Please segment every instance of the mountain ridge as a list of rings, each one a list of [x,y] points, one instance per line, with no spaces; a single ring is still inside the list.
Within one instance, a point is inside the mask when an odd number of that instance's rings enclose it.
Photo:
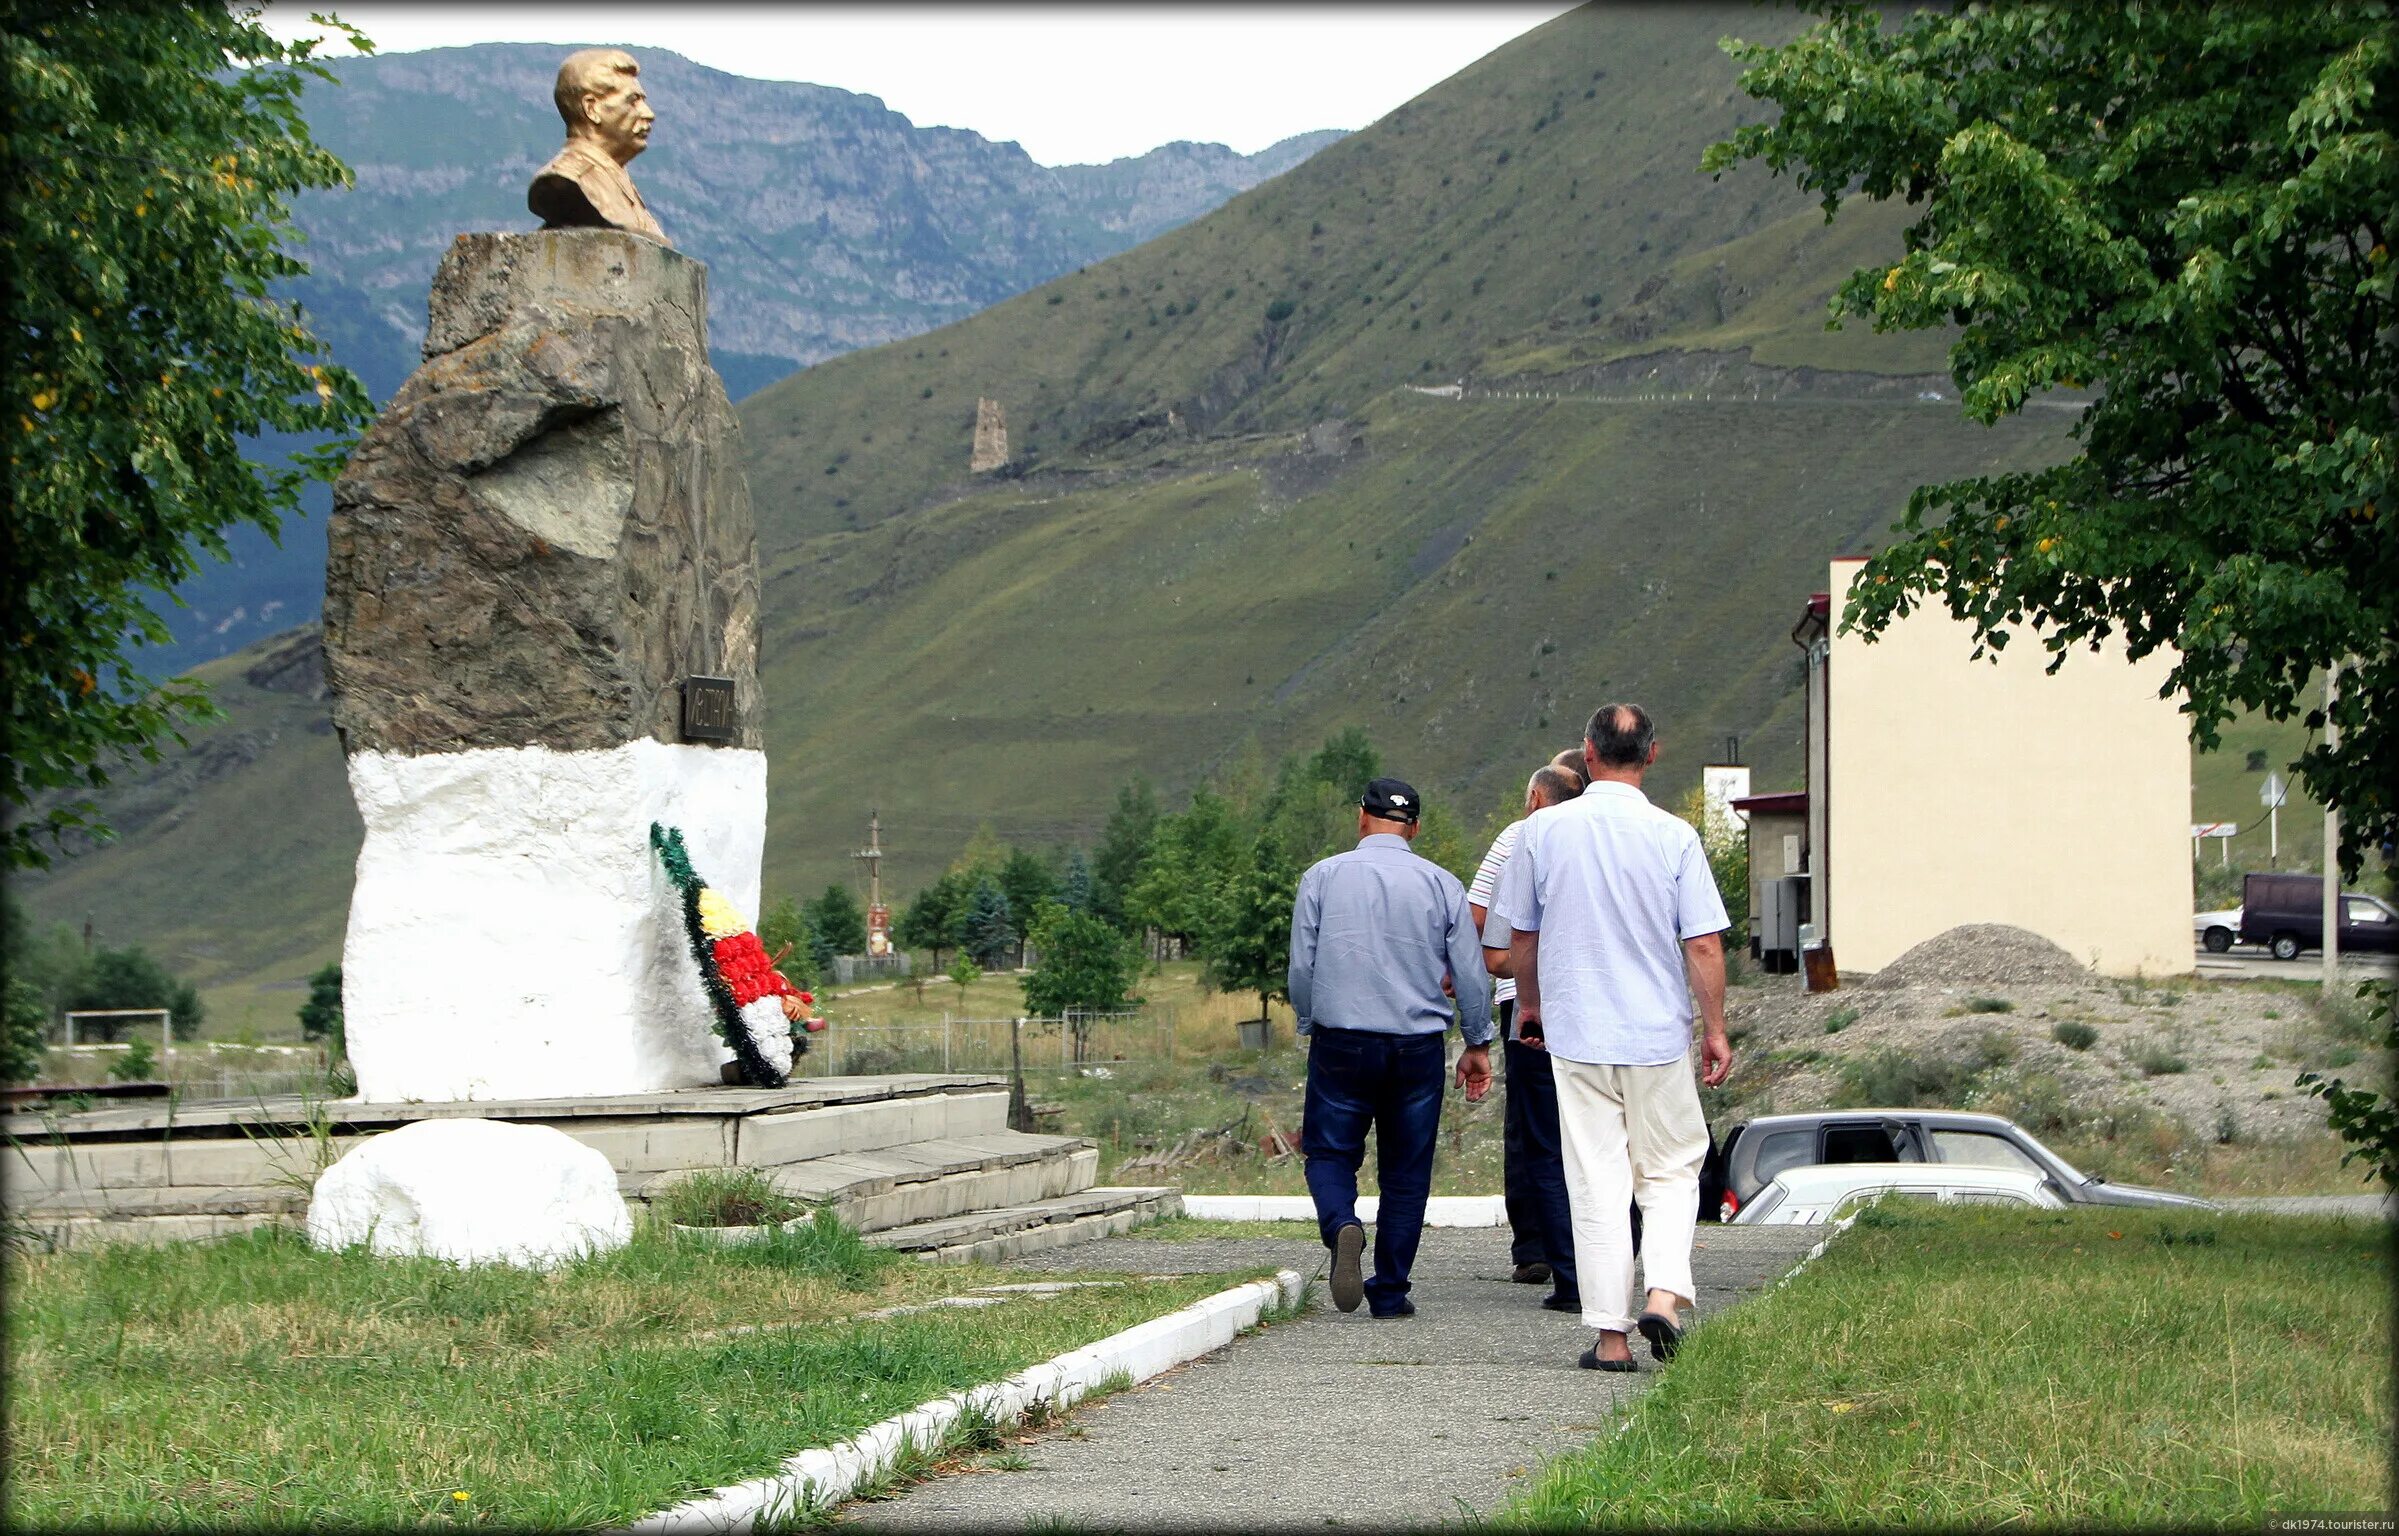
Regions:
[[[1670,803],[1729,735],[1768,789],[1798,777],[1800,656],[1787,631],[1832,557],[1872,547],[1919,483],[2038,462],[2067,450],[2058,411],[1976,428],[1959,417],[1938,337],[1824,330],[1824,300],[1844,274],[1897,248],[1897,213],[1864,208],[1828,226],[1809,198],[1753,173],[1701,178],[1697,151],[1752,111],[1715,39],[1798,25],[1741,7],[1586,8],[1552,22],[1205,217],[920,336],[825,361],[744,401],[745,462],[760,529],[770,897],[842,879],[869,808],[882,812],[890,890],[936,874],[980,823],[1030,843],[1090,837],[1126,777],[1146,773],[1170,797],[1358,725],[1402,776],[1476,827],[1608,697],[1649,704],[1667,743],[1652,797]],[[335,955],[355,826],[332,743],[305,727],[305,702],[254,687],[237,658],[213,664],[238,728],[281,734],[187,798],[184,819],[74,861],[36,891],[42,910],[103,911],[114,928],[155,933],[224,986]],[[239,829],[274,804],[277,913],[308,892],[309,916],[268,945],[176,907],[175,888],[251,892],[262,883]],[[995,474],[967,471],[976,400],[1006,407],[1016,461]]]

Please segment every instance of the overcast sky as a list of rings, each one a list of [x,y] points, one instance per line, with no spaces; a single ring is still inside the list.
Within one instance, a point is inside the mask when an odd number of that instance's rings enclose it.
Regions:
[[[1044,165],[1103,162],[1178,140],[1214,141],[1248,154],[1303,130],[1361,127],[1571,5],[1502,0],[1473,4],[1105,5],[934,4],[538,4],[385,3],[272,0],[266,25],[282,37],[313,33],[308,12],[331,9],[362,29],[382,54],[485,42],[608,43],[667,49],[714,68],[751,77],[812,82],[875,96],[919,125],[957,127],[1018,144]]]

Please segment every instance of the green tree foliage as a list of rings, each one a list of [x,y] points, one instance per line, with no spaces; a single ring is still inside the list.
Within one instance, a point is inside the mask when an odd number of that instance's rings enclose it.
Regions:
[[[1128,912],[1137,922],[1189,943],[1210,929],[1227,881],[1238,866],[1254,834],[1245,830],[1227,798],[1204,784],[1194,790],[1188,810],[1161,818],[1153,836],[1152,848],[1128,902]]]
[[[807,916],[793,899],[786,894],[761,918],[758,933],[762,947],[770,957],[781,955],[776,967],[794,986],[813,992],[820,986],[825,970],[819,963],[816,939]]]
[[[136,1082],[154,1079],[159,1069],[159,1059],[146,1034],[137,1034],[130,1041],[125,1052],[110,1065],[108,1073],[112,1079],[122,1082]]]
[[[45,1011],[53,1015],[65,1005],[70,988],[89,960],[81,939],[65,923],[53,924],[47,931],[37,931],[26,909],[13,890],[0,890],[0,974],[31,986]]]
[[[1069,851],[1060,883],[1058,901],[1070,911],[1092,913],[1096,906],[1096,884],[1090,861],[1079,847]]]
[[[1039,952],[1038,963],[1020,982],[1029,1014],[1059,1018],[1069,1011],[1102,1012],[1120,1008],[1138,972],[1139,960],[1135,946],[1123,935],[1095,916],[1049,903],[1033,927],[1033,941]]]
[[[1015,929],[1007,898],[994,878],[986,877],[977,881],[970,893],[962,929],[962,944],[966,954],[979,967],[988,970],[1005,964],[1016,941]]]
[[[1020,955],[1043,906],[1053,901],[1057,893],[1057,877],[1047,862],[1029,850],[1011,848],[999,871],[998,882],[1007,902]]]
[[[1137,776],[1120,787],[1094,857],[1095,909],[1102,918],[1120,928],[1130,928],[1135,923],[1129,912],[1129,902],[1151,848],[1160,810],[1155,790],[1147,779]]]
[[[1259,1019],[1267,1018],[1273,1000],[1287,996],[1290,932],[1299,871],[1283,860],[1273,840],[1262,836],[1253,844],[1247,864],[1230,882],[1211,929],[1203,939],[1203,980],[1218,991],[1255,993],[1259,1000]]]
[[[170,1014],[174,1036],[179,1039],[195,1038],[206,1014],[195,987],[176,978],[154,957],[138,945],[98,948],[68,987],[64,1007],[73,1010],[167,1009]],[[114,1039],[124,1021],[95,1020],[78,1028],[79,1039],[87,1032]]]
[[[1890,546],[1865,566],[1843,622],[1869,634],[1936,597],[1996,650],[2029,624],[2058,665],[2074,647],[2119,634],[2136,657],[2169,646],[2195,739],[2209,747],[2237,707],[2322,724],[2312,675],[2347,662],[2335,749],[2321,732],[2294,765],[2322,801],[2342,808],[2344,868],[2399,827],[2391,722],[2399,668],[2399,512],[2388,495],[2399,430],[2399,279],[2388,243],[2399,204],[2399,33],[2388,5],[1997,4],[1909,11],[1893,25],[1867,6],[1824,6],[1820,24],[1783,47],[1726,45],[1745,65],[1743,89],[1780,110],[1708,151],[1702,168],[1717,172],[1754,158],[1821,194],[1828,219],[1846,195],[1905,200],[1918,212],[1893,260],[1851,275],[1831,309],[1887,329],[1957,326],[1950,362],[1969,417],[1989,423],[2053,388],[2095,390],[2075,425],[2076,453],[2056,466],[1919,488]]]
[[[969,955],[962,950],[946,973],[947,977],[959,990],[961,1008],[963,1009],[969,989],[982,974],[982,970]]]
[[[48,1015],[39,991],[30,983],[11,974],[0,989],[0,1081],[12,1083],[28,1082],[39,1076],[43,1068]]]
[[[903,948],[929,950],[935,969],[942,969],[942,952],[960,946],[970,884],[957,874],[946,874],[917,892],[894,922],[894,940]]]
[[[2347,1144],[2342,1164],[2361,1163],[2368,1181],[2378,1180],[2387,1194],[2399,1194],[2399,1096],[2390,1092],[2387,1080],[2377,1085],[2372,1073],[2364,1086],[2351,1086],[2338,1077],[2329,1079],[2311,1070],[2298,1076],[2297,1087],[2325,1102],[2328,1124]],[[2395,1009],[2393,984],[2385,982],[2362,985],[2358,994],[2368,1000],[2385,1062],[2399,1058],[2399,1009]]]
[[[975,879],[985,875],[996,878],[1009,853],[1008,845],[1001,840],[990,822],[985,821],[980,824],[948,871],[964,878],[970,891]]]
[[[806,924],[816,939],[821,971],[830,971],[832,956],[865,954],[868,942],[864,909],[846,885],[835,882],[806,907]]]
[[[1380,756],[1362,728],[1350,726],[1328,738],[1307,764],[1307,778],[1332,787],[1341,798],[1354,805],[1363,794],[1367,784],[1380,775]]]
[[[4,675],[10,733],[0,795],[12,817],[0,841],[10,866],[42,865],[65,830],[102,827],[88,794],[131,754],[157,760],[159,740],[212,713],[204,688],[187,680],[157,685],[139,675],[137,646],[170,638],[148,595],[173,589],[206,555],[227,557],[226,531],[246,524],[274,532],[308,479],[330,479],[371,407],[360,383],[336,365],[276,287],[304,274],[288,203],[300,191],[349,185],[348,168],[312,142],[299,105],[305,80],[333,78],[310,59],[315,43],[280,44],[250,14],[216,4],[120,6],[10,3],[0,34],[10,101],[6,136],[8,355],[0,374],[0,424],[9,438],[10,511],[0,523],[0,628],[11,653]],[[318,439],[274,469],[243,458],[242,443],[265,432]]]
[[[325,1041],[332,1056],[338,1059],[346,1056],[346,1029],[343,1009],[342,968],[337,963],[324,966],[309,978],[309,995],[298,1012],[303,1039]]]
[[[1677,813],[1699,833],[1715,885],[1731,924],[1724,941],[1728,953],[1745,952],[1748,941],[1747,921],[1750,901],[1748,844],[1745,831],[1709,820],[1703,786],[1694,786],[1684,797]]]

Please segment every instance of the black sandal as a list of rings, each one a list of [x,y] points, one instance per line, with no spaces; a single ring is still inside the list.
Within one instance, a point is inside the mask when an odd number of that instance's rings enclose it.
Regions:
[[[1649,1342],[1654,1359],[1663,1362],[1671,1359],[1679,1346],[1684,1330],[1670,1317],[1660,1314],[1645,1312],[1638,1318],[1636,1326],[1643,1337]]]
[[[1583,1353],[1578,1362],[1582,1369],[1621,1373],[1638,1371],[1637,1362],[1629,1357],[1620,1360],[1601,1358],[1595,1342]]]

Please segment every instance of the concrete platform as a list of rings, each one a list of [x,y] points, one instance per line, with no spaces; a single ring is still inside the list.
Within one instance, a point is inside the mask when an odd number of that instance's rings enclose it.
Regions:
[[[296,1096],[255,1101],[116,1105],[69,1114],[13,1113],[0,1120],[7,1137],[0,1184],[13,1217],[58,1243],[200,1239],[301,1218],[314,1174],[370,1135],[423,1119],[476,1117],[552,1126],[608,1156],[627,1197],[638,1201],[696,1169],[744,1166],[769,1170],[779,1185],[870,1234],[899,1233],[886,1244],[933,1259],[1002,1258],[1075,1235],[1104,1236],[1166,1211],[1165,1190],[1094,1191],[1097,1149],[1084,1139],[1009,1131],[1005,1080],[979,1075],[911,1074],[812,1080],[778,1089],[714,1088],[595,1098],[418,1103],[311,1101]]]

